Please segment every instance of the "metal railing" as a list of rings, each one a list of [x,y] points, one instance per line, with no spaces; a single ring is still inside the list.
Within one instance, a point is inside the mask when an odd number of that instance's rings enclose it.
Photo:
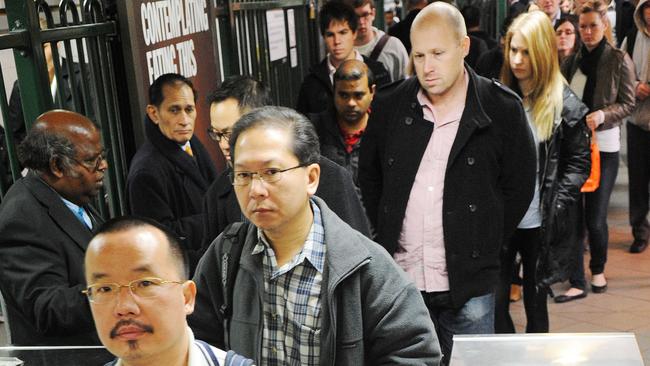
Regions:
[[[59,19],[56,21],[48,3],[44,0],[6,0],[6,11],[10,28],[8,33],[0,34],[0,49],[13,49],[16,66],[21,104],[24,117],[22,121],[10,121],[8,100],[4,87],[0,92],[0,107],[5,125],[5,142],[9,159],[9,167],[0,167],[11,171],[11,182],[20,178],[20,168],[16,154],[16,144],[38,115],[53,108],[61,108],[76,111],[89,117],[100,127],[104,146],[110,150],[105,185],[95,204],[105,218],[125,213],[124,184],[127,171],[123,152],[124,141],[121,133],[110,45],[111,38],[117,35],[116,23],[106,20],[102,2],[98,0],[84,0],[79,6],[72,0],[62,0],[59,4]],[[50,46],[52,56],[50,65],[54,70],[53,79],[50,83],[48,63],[44,49],[46,45]],[[0,180],[0,200],[6,192],[8,185],[3,176]],[[0,85],[4,85],[4,76],[0,68]],[[50,93],[53,82],[57,85],[54,95]]]

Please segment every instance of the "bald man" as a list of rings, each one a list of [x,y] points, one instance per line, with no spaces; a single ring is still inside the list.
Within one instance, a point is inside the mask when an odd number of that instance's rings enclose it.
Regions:
[[[90,120],[79,114],[63,110],[53,110],[40,115],[17,150],[21,165],[29,169],[28,174],[13,185],[0,205],[0,288],[7,304],[9,324],[14,345],[82,345],[99,344],[87,300],[81,292],[85,287],[83,267],[84,254],[93,232],[104,220],[89,204],[100,191],[107,164],[99,130]]]
[[[358,186],[358,167],[359,151],[363,135],[366,128],[369,116],[368,112],[375,93],[375,82],[374,75],[365,63],[357,60],[347,60],[340,65],[334,74],[334,107],[317,114],[310,114],[309,117],[316,129],[319,138],[321,154],[345,168],[352,174],[355,186]]]
[[[360,152],[359,179],[365,207],[377,234],[376,240],[383,245],[419,288],[436,327],[446,362],[450,355],[453,335],[490,333],[494,331],[494,288],[499,274],[499,255],[504,238],[511,234],[531,202],[534,186],[536,162],[535,149],[520,99],[510,90],[498,83],[479,76],[462,62],[470,47],[462,15],[456,8],[444,2],[436,2],[423,9],[414,20],[411,36],[412,48],[410,68],[415,77],[391,85],[376,96]]]

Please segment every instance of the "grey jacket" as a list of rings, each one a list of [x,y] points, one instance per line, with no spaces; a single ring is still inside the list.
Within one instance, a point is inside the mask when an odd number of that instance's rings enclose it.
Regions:
[[[633,62],[625,52],[606,44],[597,66],[599,76],[596,82],[593,99],[593,108],[590,112],[600,110],[604,111],[604,123],[595,130],[601,131],[610,129],[620,125],[624,119],[631,114],[635,106],[635,84],[636,76]],[[577,52],[566,59],[562,64],[562,72],[569,84],[576,72],[583,52]]]
[[[440,350],[433,324],[419,292],[383,248],[351,228],[334,214],[321,199],[313,197],[322,214],[327,251],[321,298],[322,312],[320,365],[438,365],[440,358]],[[228,333],[229,345],[224,341],[223,320],[218,310],[223,302],[222,288],[219,280],[221,271],[223,233],[213,242],[199,263],[194,279],[197,285],[197,295],[195,309],[189,320],[196,337],[223,349],[229,349],[260,362],[262,341],[264,284],[261,256],[252,256],[251,252],[257,242],[257,231],[255,225],[250,225],[244,240],[244,245],[234,289],[232,304],[233,312]]]
[[[634,13],[634,20],[636,27],[633,32],[630,32],[621,45],[621,49],[627,50],[634,63],[636,71],[636,83],[650,83],[650,33],[642,13],[641,9],[648,0],[640,0]],[[647,131],[650,131],[650,97],[643,100],[637,99],[635,109],[629,120],[630,122]]]

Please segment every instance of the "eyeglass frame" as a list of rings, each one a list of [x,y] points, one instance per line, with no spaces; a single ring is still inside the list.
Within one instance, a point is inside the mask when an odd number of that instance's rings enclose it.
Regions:
[[[145,280],[157,280],[161,282],[157,286],[169,283],[179,284],[181,285],[188,281],[163,280],[163,279],[156,277],[144,277],[130,281],[126,286],[116,282],[96,283],[89,285],[86,289],[81,291],[87,297],[90,302],[97,304],[105,304],[111,301],[101,302],[97,302],[92,299],[91,288],[100,285],[106,286],[109,285],[116,285],[117,289],[112,296],[111,300],[115,299],[119,294],[124,287],[128,288],[131,296],[141,298],[155,298],[156,296],[148,296],[143,297],[135,294],[133,288],[131,287],[134,283],[139,282]]]
[[[267,168],[262,171],[274,170],[278,175],[278,179],[270,181],[264,179],[260,173],[260,171],[232,171],[228,174],[230,181],[232,185],[238,187],[242,187],[249,186],[252,182],[256,174],[258,178],[261,182],[269,183],[274,183],[280,181],[282,177],[282,173],[311,165],[311,163],[303,163],[305,164],[300,164],[296,166],[284,169],[271,168]],[[251,177],[249,181],[245,184],[235,184],[235,173],[250,173]]]
[[[110,148],[106,148],[108,149],[103,149],[96,157],[82,161],[80,161],[74,158],[69,158],[78,164],[82,166],[90,173],[96,173],[99,169],[103,161],[107,161],[107,158],[110,151]],[[91,170],[86,163],[86,162],[93,159],[95,160],[93,169]]]
[[[221,132],[218,130],[212,127],[208,127],[207,130],[208,136],[213,140],[217,142],[221,142],[222,138],[229,142],[232,134],[232,130],[231,130],[227,132]]]

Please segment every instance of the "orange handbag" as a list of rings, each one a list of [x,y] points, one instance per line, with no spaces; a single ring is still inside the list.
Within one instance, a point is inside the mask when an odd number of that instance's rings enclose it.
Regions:
[[[591,169],[590,174],[588,178],[585,182],[580,191],[583,192],[593,192],[597,190],[599,186],[600,178],[600,154],[595,131],[596,130],[592,129],[592,134],[590,147],[591,149]]]

